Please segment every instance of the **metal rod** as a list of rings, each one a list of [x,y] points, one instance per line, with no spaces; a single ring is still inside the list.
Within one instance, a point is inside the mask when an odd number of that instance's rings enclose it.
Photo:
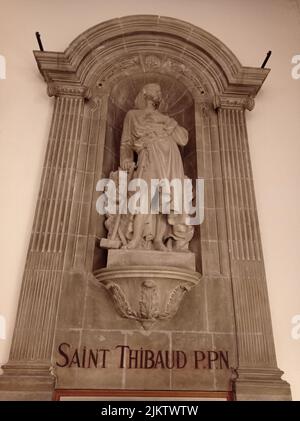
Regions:
[[[40,34],[39,32],[35,32],[36,37],[40,50],[40,51],[44,51],[43,45],[41,39]]]
[[[261,68],[265,68],[266,65],[272,53],[272,51],[268,51],[268,52],[264,61],[262,65],[261,64]]]

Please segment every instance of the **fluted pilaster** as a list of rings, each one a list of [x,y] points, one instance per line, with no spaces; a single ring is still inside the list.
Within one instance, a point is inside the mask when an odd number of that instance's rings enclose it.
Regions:
[[[32,376],[36,375],[40,378],[50,376],[51,357],[55,324],[63,270],[71,206],[73,202],[76,168],[83,116],[84,99],[86,90],[82,88],[77,89],[66,86],[65,89],[53,87],[48,92],[55,97],[54,109],[37,205],[24,274],[9,362],[4,368],[4,373],[8,375],[21,375],[29,372]],[[5,375],[1,377],[1,383],[5,382]],[[50,384],[49,379],[45,383]]]
[[[272,378],[273,384],[275,376],[279,384],[281,373],[277,368],[268,298],[267,288],[259,228],[249,150],[245,117],[245,109],[252,110],[254,106],[254,100],[250,97],[223,96],[216,98],[215,105],[218,116],[220,140],[220,148],[228,238],[236,328],[238,363],[238,369],[241,378],[246,373],[247,378],[255,383],[259,380],[268,382]],[[272,375],[265,376],[272,370]]]

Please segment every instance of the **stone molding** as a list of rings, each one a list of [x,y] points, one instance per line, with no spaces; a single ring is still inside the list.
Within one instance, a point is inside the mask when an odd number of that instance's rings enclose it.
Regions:
[[[52,96],[59,97],[65,96],[68,97],[77,97],[86,99],[90,99],[92,95],[91,94],[91,90],[88,88],[84,86],[79,85],[75,85],[61,84],[50,82],[48,85],[47,91],[49,96],[52,97]]]
[[[254,109],[255,104],[254,97],[250,95],[239,96],[237,95],[231,95],[227,94],[229,95],[219,95],[214,97],[213,105],[215,110],[222,109],[246,109],[250,111]]]
[[[201,64],[204,69],[202,73],[204,77],[212,80],[212,84],[215,94],[230,92],[245,95],[256,95],[269,72],[269,69],[243,67],[233,53],[218,39],[202,29],[180,20],[161,16],[147,15],[134,15],[110,20],[95,26],[86,31],[76,38],[63,53],[33,51],[41,73],[48,84],[52,82],[63,84],[67,81],[84,86],[90,86],[90,72],[96,62],[99,67],[99,74],[104,76],[109,62],[113,61],[113,65],[120,66],[120,57],[148,50],[148,63],[155,67],[159,64],[153,60],[157,53],[157,48],[153,44],[159,45],[159,50],[175,57],[188,68],[193,67],[197,68]],[[150,53],[154,50],[155,54]]]
[[[291,393],[289,384],[281,378],[283,371],[275,368],[259,368],[243,367],[238,370],[238,375],[235,381],[235,394],[237,400],[246,401],[258,400],[261,401],[287,401],[291,400]]]

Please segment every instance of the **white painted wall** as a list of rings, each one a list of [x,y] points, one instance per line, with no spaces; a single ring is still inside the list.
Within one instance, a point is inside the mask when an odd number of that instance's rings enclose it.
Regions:
[[[31,51],[37,48],[34,32],[40,31],[46,50],[63,51],[73,39],[83,31],[100,22],[114,17],[135,14],[158,14],[182,19],[201,27],[222,40],[237,56],[243,65],[260,66],[268,50],[274,51],[269,63],[272,70],[257,99],[255,110],[247,114],[250,146],[264,253],[274,333],[279,367],[285,371],[284,378],[290,382],[294,399],[300,400],[300,339],[291,339],[292,316],[300,313],[300,191],[300,79],[295,80],[291,78],[292,57],[300,52],[300,0],[107,0],[0,0],[0,54],[6,58],[6,80],[0,80],[0,240],[1,275],[0,280],[0,314],[6,318],[6,341],[0,336],[0,364],[7,361],[16,312],[19,293],[36,203],[52,110],[52,100],[46,96],[46,86],[39,73]]]

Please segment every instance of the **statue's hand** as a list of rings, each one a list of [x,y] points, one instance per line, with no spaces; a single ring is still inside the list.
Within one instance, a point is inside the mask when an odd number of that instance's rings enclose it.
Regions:
[[[135,163],[133,161],[129,160],[124,160],[121,165],[121,167],[124,171],[128,171],[132,169],[135,165]]]
[[[164,130],[170,135],[178,125],[177,121],[174,119],[169,119],[168,124],[165,125]]]

